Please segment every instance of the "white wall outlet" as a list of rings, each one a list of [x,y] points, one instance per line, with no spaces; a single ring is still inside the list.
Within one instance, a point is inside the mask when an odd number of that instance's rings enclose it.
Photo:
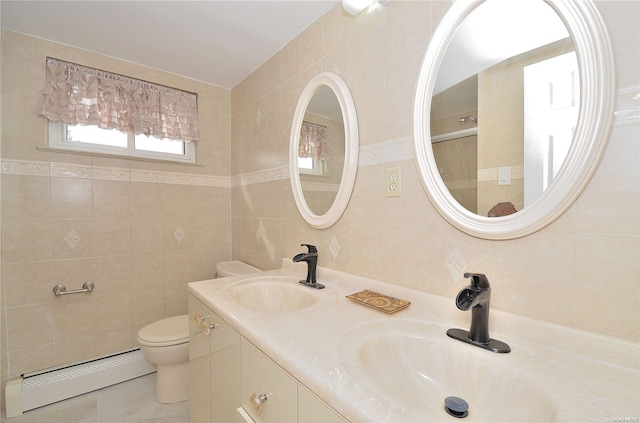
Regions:
[[[386,168],[386,177],[385,181],[386,191],[386,197],[394,197],[401,196],[401,168],[397,167],[395,168]]]

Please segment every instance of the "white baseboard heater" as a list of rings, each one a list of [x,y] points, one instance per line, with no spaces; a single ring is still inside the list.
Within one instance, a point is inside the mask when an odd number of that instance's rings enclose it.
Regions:
[[[7,418],[15,417],[27,411],[132,379],[138,377],[155,372],[157,368],[145,360],[139,348],[101,357],[71,365],[58,367],[22,375],[19,379],[8,382],[5,389],[6,410]]]

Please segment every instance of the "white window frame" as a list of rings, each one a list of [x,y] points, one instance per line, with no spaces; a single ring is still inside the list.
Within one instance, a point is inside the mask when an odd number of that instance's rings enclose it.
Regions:
[[[86,143],[75,141],[71,142],[67,140],[67,125],[61,121],[55,122],[49,121],[48,142],[49,148],[70,151],[76,151],[88,153],[114,155],[132,158],[160,160],[196,164],[196,151],[195,142],[184,142],[185,148],[185,154],[177,154],[135,149],[135,134],[131,133],[127,133],[127,147],[110,146],[102,144]]]
[[[300,161],[302,158],[298,156],[298,169],[299,173],[304,174],[320,176],[325,176],[326,163],[325,161],[316,159],[312,159],[313,165],[312,169],[307,168],[300,166]]]

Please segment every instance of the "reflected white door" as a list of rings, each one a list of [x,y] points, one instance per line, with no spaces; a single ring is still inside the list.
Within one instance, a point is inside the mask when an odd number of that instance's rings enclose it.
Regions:
[[[531,205],[549,186],[559,171],[570,148],[577,122],[580,96],[577,60],[575,51],[530,65],[524,68],[524,191],[525,207]]]

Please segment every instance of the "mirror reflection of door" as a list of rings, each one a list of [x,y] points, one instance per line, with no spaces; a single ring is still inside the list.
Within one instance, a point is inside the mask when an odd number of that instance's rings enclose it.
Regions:
[[[298,153],[298,171],[305,201],[312,212],[317,215],[324,215],[332,206],[340,186],[344,164],[345,140],[345,132],[342,111],[335,95],[331,88],[325,86],[320,88],[313,94],[305,112],[301,129]]]
[[[551,7],[542,0],[526,0],[518,1],[488,0],[470,13],[462,22],[448,46],[438,72],[431,109],[431,131],[433,152],[441,177],[453,197],[466,209],[481,216],[500,216],[521,210],[535,200],[552,182],[562,164],[573,139],[572,128],[576,127],[579,96],[577,64],[572,41],[562,21]],[[533,75],[538,63],[557,57],[566,57],[565,62],[572,66],[567,75],[552,81],[546,80],[533,89],[549,104],[549,96],[553,96],[554,119],[563,123],[553,136],[553,144],[549,143],[550,130],[544,129],[549,113],[534,112],[533,105],[525,107],[525,84],[525,74]],[[544,152],[538,154],[539,165],[535,168],[525,163],[526,151],[532,151],[534,147],[525,146],[531,140],[543,137],[544,141],[536,141],[538,151],[544,143]],[[525,194],[525,186],[535,184],[537,194]],[[573,112],[568,112],[567,103],[573,103]],[[558,135],[564,131],[561,141]]]
[[[572,142],[578,115],[579,89],[577,62],[575,51],[532,64],[524,68],[524,138],[525,142],[524,159],[524,205],[529,207],[549,187],[560,169]]]

